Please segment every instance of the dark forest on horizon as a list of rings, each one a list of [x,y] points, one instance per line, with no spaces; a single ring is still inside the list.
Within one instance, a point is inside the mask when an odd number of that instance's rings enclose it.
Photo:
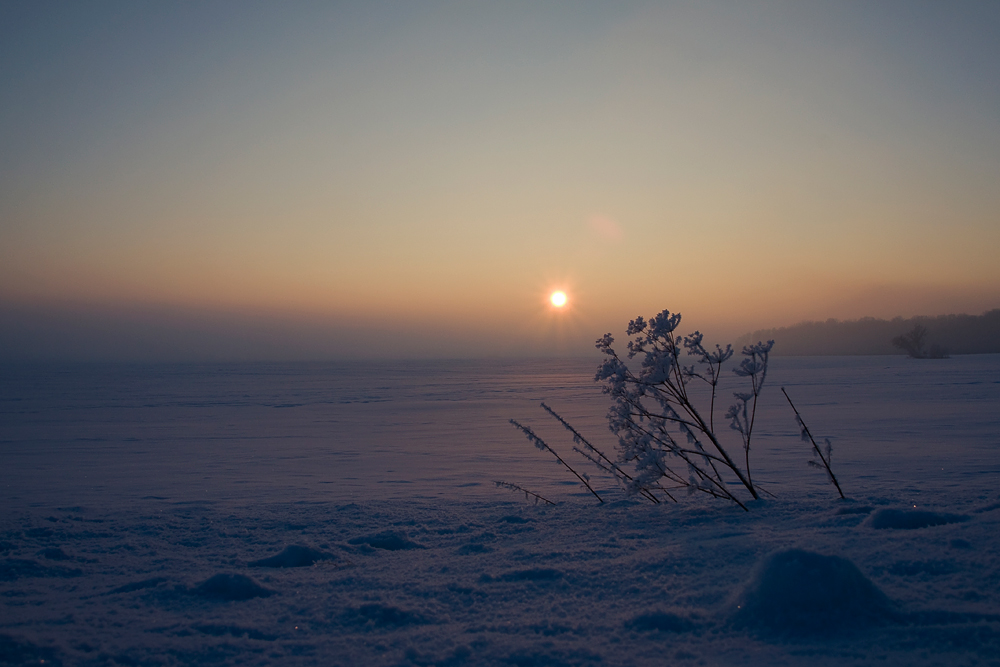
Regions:
[[[927,330],[928,344],[940,346],[948,354],[967,354],[1000,353],[1000,309],[994,309],[979,315],[958,314],[935,316],[898,317],[888,320],[869,317],[844,321],[829,319],[823,322],[804,322],[786,327],[757,330],[739,337],[733,346],[739,348],[751,342],[774,339],[776,343],[772,354],[784,356],[841,355],[875,355],[906,354],[903,350],[893,345],[892,340],[909,332],[919,325]]]

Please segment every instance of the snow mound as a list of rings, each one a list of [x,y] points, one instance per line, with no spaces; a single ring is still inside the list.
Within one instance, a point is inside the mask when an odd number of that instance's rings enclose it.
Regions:
[[[863,506],[854,506],[839,508],[834,515],[843,516],[871,513],[870,512],[874,509],[870,506],[865,505]]]
[[[139,581],[128,583],[113,589],[105,594],[109,595],[126,593],[154,588],[167,581],[166,577],[155,577]]]
[[[281,552],[274,556],[250,562],[248,566],[253,567],[283,568],[298,567],[308,567],[321,560],[328,560],[336,558],[331,554],[300,545],[289,545]]]
[[[230,636],[236,638],[246,638],[264,641],[273,641],[279,638],[275,635],[267,634],[253,628],[229,625],[203,624],[197,624],[192,626],[194,629],[203,634],[218,637]]]
[[[55,560],[62,561],[71,560],[71,556],[67,555],[63,550],[57,547],[49,547],[41,550],[37,553],[37,555],[50,560]]]
[[[348,608],[344,613],[344,620],[351,624],[362,625],[369,629],[389,629],[428,623],[428,619],[419,614],[388,605],[372,603],[362,605],[356,608]]]
[[[38,664],[61,665],[62,663],[55,658],[55,653],[51,648],[41,647],[26,641],[19,641],[7,635],[0,635],[0,658],[3,664],[18,665]]]
[[[260,586],[247,576],[236,574],[217,574],[198,585],[193,591],[194,594],[211,599],[231,601],[241,601],[259,597],[269,597],[274,592]]]
[[[876,511],[869,517],[868,522],[873,529],[916,529],[934,526],[963,522],[970,518],[965,515],[951,514],[917,510],[880,509]]]
[[[473,542],[460,546],[455,553],[461,555],[478,554],[484,554],[493,552],[493,549],[479,542]]]
[[[764,558],[755,569],[748,583],[736,600],[736,610],[730,622],[736,627],[748,629],[764,635],[795,637],[834,635],[872,625],[881,625],[891,620],[894,614],[890,600],[847,559],[794,549],[774,553]]]
[[[371,535],[359,537],[348,540],[349,544],[356,545],[366,545],[373,548],[394,551],[401,550],[424,549],[424,546],[410,540],[405,535],[395,532],[387,531]]]
[[[505,573],[495,577],[486,574],[480,575],[480,582],[484,583],[495,582],[547,582],[559,580],[564,576],[562,572],[558,570],[549,568],[529,568],[531,569],[518,570]]]
[[[899,560],[888,567],[888,573],[898,576],[919,576],[923,575],[936,576],[951,574],[957,572],[958,568],[954,561],[946,560],[913,561],[911,560]]]
[[[677,632],[681,633],[693,630],[696,625],[688,618],[667,612],[652,612],[652,613],[640,615],[625,623],[626,627],[634,630],[643,631]]]
[[[83,572],[79,569],[45,566],[32,559],[7,558],[0,561],[0,581],[12,581],[26,577],[61,577],[65,578],[81,576]]]

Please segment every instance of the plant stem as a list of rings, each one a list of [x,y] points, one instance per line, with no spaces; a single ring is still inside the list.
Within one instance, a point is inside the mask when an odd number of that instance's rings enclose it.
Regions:
[[[578,473],[565,461],[559,456],[557,452],[553,449],[538,436],[528,427],[524,426],[510,418],[510,423],[523,432],[529,440],[534,443],[537,447],[548,451],[556,458],[558,462],[564,466],[579,479],[592,494],[603,504],[603,500],[591,486],[587,480]]]
[[[494,484],[498,487],[503,487],[515,491],[521,492],[525,494],[526,499],[534,498],[536,502],[540,500],[550,505],[555,505],[555,503],[547,499],[516,484],[502,481],[494,480]]]
[[[833,483],[842,499],[846,499],[832,470],[829,462],[820,449],[807,426],[785,390],[783,386],[781,390],[795,413],[799,423],[803,426],[803,431],[808,437],[811,442],[814,449],[824,466],[832,483]]]

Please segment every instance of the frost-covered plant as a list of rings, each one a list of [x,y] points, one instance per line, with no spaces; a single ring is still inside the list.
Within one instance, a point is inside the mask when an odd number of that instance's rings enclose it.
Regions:
[[[734,355],[731,345],[706,349],[700,331],[682,338],[675,333],[682,316],[664,311],[647,322],[642,316],[628,323],[628,359],[641,358],[639,370],[634,370],[614,351],[612,334],[606,334],[595,344],[606,356],[595,377],[613,401],[608,413],[609,429],[618,436],[618,454],[616,462],[586,440],[575,428],[543,402],[542,407],[572,434],[576,452],[618,481],[628,494],[639,495],[655,503],[677,499],[671,492],[680,489],[726,499],[747,510],[732,484],[742,485],[755,500],[761,490],[752,481],[750,455],[758,399],[765,382],[772,341],[747,346],[742,349],[743,359],[732,371],[749,382],[749,391],[735,392],[736,401],[725,414],[731,430],[738,432],[743,453],[740,464],[723,444],[715,426],[716,401],[724,366]],[[586,476],[578,473],[531,429],[511,420],[537,448],[550,452],[600,500]]]
[[[607,415],[610,430],[618,437],[616,462],[588,441],[574,427],[544,402],[540,406],[573,435],[574,450],[602,471],[613,476],[629,495],[639,495],[655,503],[677,499],[671,492],[683,488],[690,494],[700,492],[730,501],[747,511],[747,507],[737,494],[741,484],[754,500],[761,494],[774,495],[754,484],[751,472],[750,453],[758,402],[766,379],[773,340],[744,346],[741,361],[730,370],[748,383],[748,391],[732,392],[736,400],[725,413],[731,431],[737,432],[743,453],[741,464],[730,454],[715,426],[716,402],[724,365],[735,355],[731,345],[706,350],[700,331],[683,337],[675,333],[682,317],[665,310],[647,322],[642,316],[630,321],[627,359],[641,358],[638,370],[633,368],[613,349],[614,339],[609,332],[596,341],[596,346],[606,357],[595,377],[613,401]],[[803,440],[812,444],[813,458],[807,464],[823,469],[841,497],[845,497],[831,466],[832,446],[827,437],[824,450],[817,443],[785,389],[781,389],[793,411]],[[510,420],[539,449],[549,452],[603,503],[586,474],[579,473],[530,428]],[[540,497],[513,484],[497,481],[497,485],[524,492],[538,501]],[[694,361],[689,365],[682,364],[682,353]]]
[[[737,400],[726,413],[730,428],[740,434],[743,464],[738,463],[724,445],[714,425],[715,407],[723,364],[733,356],[732,346],[705,349],[700,331],[681,338],[676,332],[682,316],[665,310],[648,321],[640,316],[628,324],[628,359],[641,358],[640,368],[634,372],[613,348],[614,338],[608,333],[597,341],[596,347],[607,356],[595,377],[613,401],[608,416],[610,430],[618,436],[619,462],[634,467],[635,473],[625,487],[628,492],[654,495],[684,488],[690,493],[701,492],[731,501],[747,509],[730,485],[734,477],[754,499],[759,498],[759,488],[753,483],[750,468],[750,455],[757,403],[766,378],[769,356],[774,340],[743,347],[741,363],[732,371],[749,381],[749,391],[733,393]],[[695,389],[698,382],[707,385],[707,397]],[[681,356],[694,357],[694,363],[685,366]]]

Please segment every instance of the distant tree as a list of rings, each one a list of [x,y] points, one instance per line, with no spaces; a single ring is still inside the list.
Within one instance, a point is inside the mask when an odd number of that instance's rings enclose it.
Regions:
[[[926,351],[924,346],[928,333],[926,328],[917,323],[909,333],[894,337],[891,342],[894,347],[901,349],[907,353],[911,358],[920,359],[939,359],[948,357],[946,350],[939,345],[933,343]]]
[[[913,358],[925,358],[923,347],[927,332],[926,328],[918,324],[908,333],[894,337],[891,342],[894,347],[901,349]]]
[[[978,315],[956,314],[931,317],[921,316],[906,319],[897,317],[890,320],[867,317],[856,320],[815,322],[803,322],[785,327],[758,330],[739,337],[733,344],[735,348],[760,340],[776,339],[775,354],[797,356],[820,355],[882,355],[899,353],[891,341],[898,334],[909,331],[918,324],[928,329],[924,345],[934,341],[940,345],[936,348],[931,344],[923,349],[929,357],[956,354],[969,354],[1000,353],[1000,308]]]

